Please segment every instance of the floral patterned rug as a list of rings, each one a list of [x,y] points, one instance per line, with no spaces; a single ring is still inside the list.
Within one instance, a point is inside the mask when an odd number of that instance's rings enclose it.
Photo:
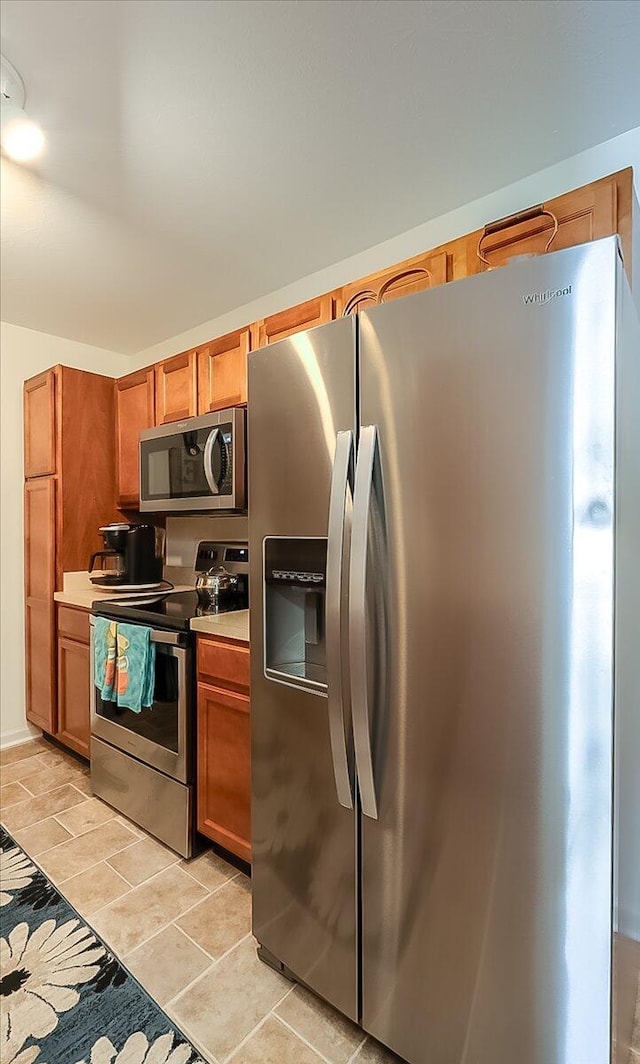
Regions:
[[[193,1047],[5,830],[0,826],[0,1060],[5,1064],[194,1064],[204,1064]]]

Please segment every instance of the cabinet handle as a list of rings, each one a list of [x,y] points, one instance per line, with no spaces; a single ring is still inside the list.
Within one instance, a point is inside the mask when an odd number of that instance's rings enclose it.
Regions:
[[[493,221],[485,226],[477,244],[476,253],[481,263],[491,269],[491,264],[482,251],[482,244],[485,238],[490,235],[526,221],[545,216],[551,218],[553,225],[552,231],[544,249],[544,253],[548,252],[558,232],[559,223],[556,215],[542,204],[538,204],[528,209]]]

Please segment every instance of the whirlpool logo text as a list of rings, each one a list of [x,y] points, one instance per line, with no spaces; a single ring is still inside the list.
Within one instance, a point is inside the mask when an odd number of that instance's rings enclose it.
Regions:
[[[540,306],[548,303],[559,297],[567,296],[572,294],[572,285],[568,285],[567,287],[554,289],[549,289],[539,292],[527,294],[522,296],[524,305],[536,305]]]

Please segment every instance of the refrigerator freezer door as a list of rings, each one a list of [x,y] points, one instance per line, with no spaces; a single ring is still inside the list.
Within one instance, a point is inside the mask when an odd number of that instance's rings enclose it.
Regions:
[[[252,686],[252,740],[253,932],[260,943],[292,972],[348,1016],[357,1018],[356,812],[349,806],[353,777],[352,751],[348,749],[349,785],[336,722],[333,718],[333,749],[327,691],[312,693],[264,676],[263,546],[265,537],[295,537],[298,557],[307,537],[327,537],[332,477],[335,488],[333,514],[340,499],[348,508],[349,492],[344,490],[345,447],[336,448],[338,433],[353,432],[355,421],[355,321],[344,319],[290,338],[249,355],[249,507]],[[340,569],[334,542],[329,543],[327,566],[327,612],[346,628],[346,611],[336,603],[335,573]],[[328,633],[327,667],[341,655]],[[324,618],[316,611],[313,639],[320,641]],[[348,694],[333,704],[348,713]],[[334,520],[334,526],[348,535],[348,521]],[[332,676],[328,687],[334,695]]]
[[[387,654],[387,697],[377,699],[371,735],[378,819],[362,816],[363,1026],[413,1064],[601,1064],[610,1058],[610,1024],[614,362],[616,241],[611,239],[532,260],[364,312],[360,324],[361,425],[377,425],[387,558],[368,569],[369,594],[385,579],[387,622],[377,625],[375,600],[370,610],[368,662]]]

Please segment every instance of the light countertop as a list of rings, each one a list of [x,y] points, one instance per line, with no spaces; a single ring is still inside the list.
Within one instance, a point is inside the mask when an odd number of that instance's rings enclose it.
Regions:
[[[86,572],[63,573],[63,590],[54,593],[54,600],[64,605],[90,610],[93,602],[99,600],[118,598],[118,593],[112,588],[101,588],[91,583]],[[174,591],[187,591],[193,588],[188,585],[176,585]]]
[[[63,590],[54,593],[54,600],[64,605],[90,610],[94,601],[117,598],[117,593],[112,589],[101,589],[91,583],[86,572],[75,572],[63,574]],[[239,610],[226,613],[195,618],[191,620],[190,628],[195,632],[245,642],[249,642],[249,610]],[[193,590],[192,586],[176,584],[174,591],[184,591]]]
[[[70,606],[90,610],[93,602],[97,600],[112,598],[114,597],[114,591],[97,590],[93,585],[90,589],[74,588],[59,591],[54,593],[54,600],[59,603]]]
[[[190,628],[198,633],[219,636],[244,642],[249,642],[249,610],[239,610],[226,613],[202,617],[193,618],[190,623]]]

